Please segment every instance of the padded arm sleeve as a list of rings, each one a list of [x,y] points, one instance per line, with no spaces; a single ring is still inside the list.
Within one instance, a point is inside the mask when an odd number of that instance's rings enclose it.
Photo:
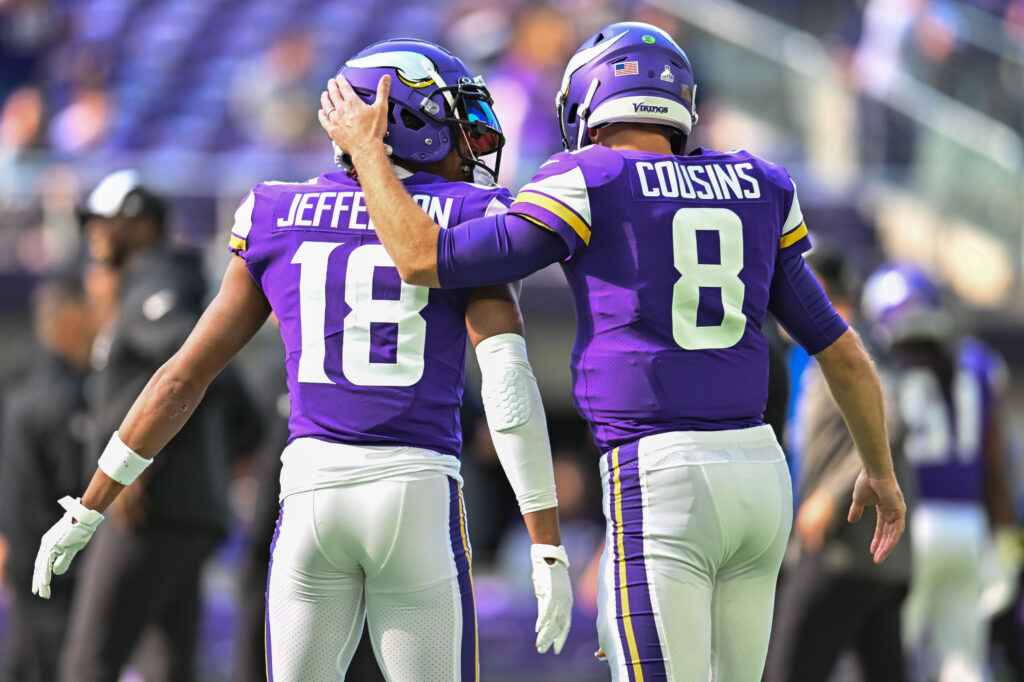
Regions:
[[[517,215],[503,214],[474,219],[452,228],[439,230],[437,249],[437,268],[441,288],[458,288],[501,284],[516,281],[554,262],[565,259],[568,255],[568,248],[558,236]]]
[[[820,284],[799,253],[778,258],[771,285],[768,309],[791,335],[809,354],[814,355],[835,342],[849,327],[835,310]]]
[[[489,337],[478,344],[476,350],[482,376],[482,396],[489,428],[498,457],[518,501],[521,513],[525,514],[557,506],[551,454],[544,411],[537,383],[527,357],[525,339],[518,334],[506,333]]]

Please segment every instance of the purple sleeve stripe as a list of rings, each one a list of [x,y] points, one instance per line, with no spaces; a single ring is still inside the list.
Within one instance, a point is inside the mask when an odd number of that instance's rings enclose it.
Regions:
[[[586,220],[575,211],[559,200],[547,194],[532,189],[520,192],[509,212],[522,212],[516,209],[523,204],[538,207],[553,215],[573,229],[573,230],[585,244],[589,244],[591,233],[590,226]]]

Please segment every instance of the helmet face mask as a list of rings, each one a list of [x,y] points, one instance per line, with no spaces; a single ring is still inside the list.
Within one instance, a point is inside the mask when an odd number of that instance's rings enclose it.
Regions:
[[[470,79],[467,75],[453,85],[446,85],[432,91],[422,107],[424,113],[435,121],[449,126],[453,134],[465,142],[465,147],[459,142],[455,142],[455,149],[473,177],[480,178],[476,174],[477,168],[490,177],[488,184],[493,184],[500,168],[501,150],[506,142],[493,107],[493,101],[481,75]],[[433,102],[436,94],[441,94],[446,103],[443,109],[426,103]],[[493,167],[487,165],[480,159],[491,154],[496,154]],[[439,116],[443,110],[445,116]]]
[[[688,57],[667,33],[651,25],[633,22],[621,22],[605,27],[582,45],[567,65],[556,101],[556,108],[565,149],[575,151],[589,144],[587,129],[618,122],[648,123],[666,126],[676,131],[673,141],[673,151],[680,152],[683,138],[689,135],[697,120],[695,105],[696,87]]]
[[[338,73],[347,79],[360,97],[368,102],[374,99],[379,78],[387,73],[393,77],[389,100],[389,121],[386,141],[396,159],[419,165],[439,162],[456,150],[468,175],[494,182],[500,163],[500,152],[505,140],[492,106],[493,101],[481,77],[472,77],[463,63],[444,48],[429,42],[409,39],[383,41],[367,47],[347,62]],[[497,152],[493,168],[485,164],[480,158]],[[339,149],[335,160],[346,156]]]

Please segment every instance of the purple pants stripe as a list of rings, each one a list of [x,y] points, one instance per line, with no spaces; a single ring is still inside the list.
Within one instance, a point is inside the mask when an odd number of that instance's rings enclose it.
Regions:
[[[474,682],[478,681],[479,661],[476,614],[471,569],[471,554],[460,487],[455,479],[449,478],[450,498],[449,524],[451,545],[457,571],[459,589],[462,602],[462,630],[463,636],[461,658],[461,682]]]
[[[614,577],[617,625],[629,682],[663,682],[668,679],[651,598],[651,584],[648,578],[644,552],[644,539],[643,498],[638,465],[638,443],[632,443],[613,450],[606,455],[609,459],[609,515],[612,525],[612,566]]]
[[[268,682],[273,682],[272,653],[271,640],[270,617],[269,613],[270,609],[269,598],[270,600],[270,577],[273,566],[273,557],[282,524],[283,516],[283,501],[280,505],[279,513],[270,547],[270,552],[267,583],[265,614],[265,662]]]

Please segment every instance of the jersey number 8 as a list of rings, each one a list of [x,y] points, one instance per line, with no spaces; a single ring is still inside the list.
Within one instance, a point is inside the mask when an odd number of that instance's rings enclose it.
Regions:
[[[719,349],[732,347],[743,337],[746,327],[746,318],[742,311],[746,288],[738,276],[744,266],[742,219],[732,210],[721,208],[682,208],[674,214],[672,225],[674,264],[680,275],[673,288],[672,307],[672,331],[675,342],[685,350]],[[715,288],[719,290],[723,313],[721,322],[717,325],[697,325],[702,288]],[[699,231],[717,232],[719,242],[719,263],[699,263],[697,242]]]

